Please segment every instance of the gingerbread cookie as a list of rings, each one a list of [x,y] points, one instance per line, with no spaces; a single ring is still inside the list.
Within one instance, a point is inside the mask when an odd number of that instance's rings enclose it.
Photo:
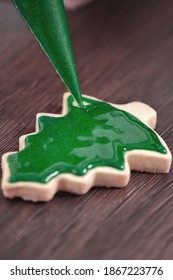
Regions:
[[[154,130],[156,123],[156,113],[152,108],[145,104],[138,102],[134,102],[124,105],[116,105],[107,103],[87,96],[83,97],[85,108],[80,108],[68,92],[64,96],[62,115],[48,114],[38,114],[36,124],[36,132],[21,137],[19,142],[20,146],[20,152],[6,153],[3,157],[2,162],[3,170],[2,189],[4,196],[11,198],[16,197],[20,197],[25,200],[40,201],[49,201],[59,191],[65,191],[77,194],[85,194],[92,186],[123,187],[128,184],[130,177],[130,170],[165,173],[169,172],[172,156],[166,144],[163,140]]]

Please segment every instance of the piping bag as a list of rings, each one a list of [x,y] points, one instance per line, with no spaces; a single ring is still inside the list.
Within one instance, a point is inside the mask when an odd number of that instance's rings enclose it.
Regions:
[[[78,77],[70,36],[67,21],[63,0],[12,0],[17,9],[20,13],[24,20],[30,28],[36,38],[45,52],[61,78],[77,102],[79,106],[83,107],[81,94],[81,90]]]

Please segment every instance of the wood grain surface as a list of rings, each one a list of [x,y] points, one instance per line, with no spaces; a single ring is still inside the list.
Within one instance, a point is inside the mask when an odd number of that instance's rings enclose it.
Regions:
[[[173,259],[173,173],[171,169],[170,174],[151,174],[132,172],[131,180],[127,188],[121,189],[94,188],[82,197],[64,193],[58,193],[50,203],[33,203],[25,202],[19,199],[10,200],[6,199],[0,193],[0,259]],[[77,65],[83,93],[96,96],[101,99],[115,103],[126,103],[136,100],[148,103],[158,111],[158,121],[157,130],[173,151],[173,0],[147,0],[143,1],[133,0],[98,0],[85,7],[73,12],[68,12],[68,17]],[[11,3],[0,0],[0,153],[18,150],[18,140],[20,136],[34,131],[35,125],[35,117],[37,112],[61,113],[62,95],[66,90],[47,58]]]

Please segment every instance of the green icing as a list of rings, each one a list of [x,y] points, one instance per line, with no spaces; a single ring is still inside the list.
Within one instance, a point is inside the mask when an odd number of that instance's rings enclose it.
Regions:
[[[72,94],[80,106],[82,106],[81,90],[76,69],[72,47],[69,33],[65,11],[64,7],[63,0],[13,0],[15,5],[39,42],[42,47],[69,90]]]
[[[138,119],[132,115],[122,110],[116,108],[111,105],[104,102],[92,100],[84,97],[82,100],[88,103],[84,109],[73,105],[74,98],[71,95],[68,99],[68,112],[65,116],[59,117],[41,116],[38,121],[39,133],[34,135],[27,136],[25,140],[25,149],[19,152],[13,154],[8,157],[8,162],[10,170],[10,182],[28,181],[46,183],[61,173],[71,173],[81,176],[87,173],[88,170],[100,166],[106,166],[116,168],[123,171],[125,162],[124,156],[126,151],[130,151],[135,149],[155,151],[164,154],[168,153],[161,143],[154,131],[144,124]]]

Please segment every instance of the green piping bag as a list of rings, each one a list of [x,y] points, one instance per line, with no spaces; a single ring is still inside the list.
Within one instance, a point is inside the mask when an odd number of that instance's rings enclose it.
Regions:
[[[83,106],[82,104],[81,91],[76,68],[68,26],[66,16],[63,0],[13,0],[14,4],[32,31],[34,35],[47,55],[51,62],[69,90],[76,100],[79,106]]]

